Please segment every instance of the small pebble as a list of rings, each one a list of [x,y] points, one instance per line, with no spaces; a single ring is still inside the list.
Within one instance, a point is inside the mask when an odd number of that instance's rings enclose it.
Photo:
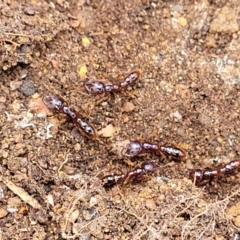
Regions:
[[[83,214],[83,218],[88,221],[92,219],[92,216],[89,211],[85,210],[81,213]]]
[[[97,204],[98,204],[98,199],[95,197],[91,197],[89,204],[91,208]]]
[[[27,77],[28,73],[29,72],[25,69],[21,71],[21,79],[25,79]]]
[[[51,204],[49,205],[54,206],[54,201],[53,196],[54,195],[50,194],[46,196],[48,197],[46,199],[48,204]]]
[[[74,19],[70,21],[70,26],[74,28],[76,28],[80,25],[80,21],[75,19]]]
[[[115,129],[113,125],[111,124],[108,125],[104,128],[99,131],[99,134],[103,136],[104,137],[112,137],[114,135]]]
[[[22,202],[20,198],[18,197],[11,197],[10,199],[9,197],[7,204],[8,204],[8,208],[16,208],[20,206]]]
[[[10,85],[11,90],[15,90],[19,88],[22,84],[22,81],[12,81],[11,80]]]
[[[21,85],[18,90],[25,96],[29,96],[33,95],[36,91],[37,89],[31,81],[24,81]]]
[[[178,110],[175,112],[170,114],[171,117],[174,118],[179,119],[177,120],[182,120],[182,116],[179,112]]]
[[[133,103],[131,102],[125,102],[125,104],[123,106],[123,111],[128,112],[132,112],[133,111],[135,107]]]
[[[26,7],[24,10],[24,13],[27,15],[31,16],[35,15],[35,11],[33,7],[29,6],[30,7]]]
[[[155,201],[152,199],[147,199],[146,202],[146,207],[150,210],[155,210],[157,207]]]
[[[8,211],[3,208],[0,208],[0,218],[4,218],[6,215],[7,217]]]
[[[76,209],[76,210],[72,212],[68,220],[69,222],[74,223],[77,219],[78,218],[80,213],[78,209]]]

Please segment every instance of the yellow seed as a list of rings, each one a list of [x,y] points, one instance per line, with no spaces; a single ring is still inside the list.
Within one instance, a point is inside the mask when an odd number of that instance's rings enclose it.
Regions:
[[[86,48],[90,46],[91,43],[89,39],[90,38],[84,37],[82,39],[82,45]]]
[[[84,78],[86,75],[87,71],[87,67],[84,65],[83,65],[79,67],[79,69],[78,73],[81,78]]]

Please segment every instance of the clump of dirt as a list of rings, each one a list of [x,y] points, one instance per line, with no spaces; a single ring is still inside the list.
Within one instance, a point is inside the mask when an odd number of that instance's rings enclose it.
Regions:
[[[232,174],[215,178],[212,182],[196,187],[188,177],[189,169],[216,168],[238,158],[240,150],[239,90],[240,86],[240,43],[239,32],[240,20],[236,1],[161,1],[144,0],[124,1],[101,0],[83,1],[10,1],[0,2],[1,27],[0,32],[0,66],[1,82],[0,86],[1,134],[0,154],[1,158],[0,219],[2,239],[183,239],[237,239],[239,235],[239,169]],[[74,123],[63,114],[51,111],[42,103],[42,97],[48,94],[54,94],[62,97],[70,107],[80,113],[100,133],[97,140],[89,139],[80,134]],[[149,152],[130,159],[122,156],[121,149],[132,140],[138,140],[159,144],[169,143],[184,149],[187,155],[183,160],[177,161]],[[134,70],[141,70],[141,78],[122,92],[103,95],[90,95],[84,88],[84,82],[90,78],[113,84],[121,82],[127,74]],[[103,177],[113,173],[124,174],[148,160],[156,160],[158,167],[154,173],[135,182],[119,184],[108,190],[103,187]]]

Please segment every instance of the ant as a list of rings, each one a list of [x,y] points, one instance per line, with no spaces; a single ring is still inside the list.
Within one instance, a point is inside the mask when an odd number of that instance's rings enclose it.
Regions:
[[[95,95],[104,93],[113,92],[119,92],[121,91],[129,85],[136,81],[140,76],[140,71],[134,71],[132,72],[126,76],[122,82],[118,84],[106,84],[100,81],[90,80],[86,82],[85,82],[84,86],[86,90],[90,93]]]
[[[216,169],[207,168],[203,170],[198,169],[194,169],[190,171],[189,172],[189,179],[191,179],[194,183],[195,181],[195,185],[198,185],[203,182],[208,180],[210,182],[212,181],[214,177],[219,177],[225,175],[227,175],[231,173],[236,169],[240,167],[240,159],[236,159],[238,160],[234,160],[227,164],[221,167],[219,167]]]
[[[104,188],[109,189],[116,185],[117,184],[121,183],[126,184],[130,182],[136,181],[141,179],[144,175],[147,175],[153,172],[154,172],[157,167],[155,161],[151,160],[150,161],[146,161],[142,163],[140,167],[137,167],[131,171],[130,171],[125,174],[121,173],[122,174],[116,174],[108,175],[102,178],[102,180],[106,180],[106,181],[103,185]]]
[[[128,157],[133,157],[138,155],[144,151],[151,151],[158,155],[163,155],[167,157],[169,157],[176,160],[180,160],[186,156],[185,152],[179,148],[175,147],[176,146],[164,145],[159,145],[146,142],[134,141],[129,142],[126,147],[122,149],[122,155]]]
[[[82,133],[86,136],[91,139],[95,139],[97,138],[97,134],[95,129],[87,122],[84,119],[81,114],[77,113],[74,109],[70,108],[67,103],[63,98],[53,95],[46,95],[48,96],[44,96],[42,100],[45,105],[50,109],[66,114],[74,123],[75,125],[80,131]]]

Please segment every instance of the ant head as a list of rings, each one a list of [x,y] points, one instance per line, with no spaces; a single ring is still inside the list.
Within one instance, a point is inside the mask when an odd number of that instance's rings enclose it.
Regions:
[[[85,89],[90,93],[93,94],[100,94],[105,92],[104,83],[98,81],[90,80],[88,81],[84,84]]]
[[[142,151],[142,147],[140,143],[136,141],[132,141],[134,142],[130,142],[129,145],[128,143],[126,147],[122,149],[122,152],[121,152],[123,156],[129,157],[133,157],[137,155]]]
[[[42,100],[45,105],[50,109],[56,110],[60,110],[63,105],[63,103],[64,101],[60,98],[56,96],[52,95],[47,95],[45,96],[44,96]]]

